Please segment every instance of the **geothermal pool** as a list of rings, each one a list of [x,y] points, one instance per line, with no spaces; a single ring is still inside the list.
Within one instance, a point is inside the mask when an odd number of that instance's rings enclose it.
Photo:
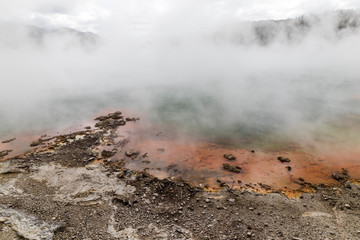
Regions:
[[[112,150],[116,148],[118,152],[111,159],[124,161],[126,168],[139,171],[145,171],[159,178],[180,178],[194,185],[204,187],[210,190],[215,190],[225,186],[232,188],[243,188],[261,192],[283,191],[289,195],[305,191],[312,191],[311,185],[324,184],[330,186],[336,186],[339,182],[332,178],[333,173],[341,173],[343,168],[347,170],[349,177],[355,181],[360,178],[360,145],[353,139],[349,141],[331,138],[319,135],[317,140],[313,140],[306,143],[291,142],[287,139],[274,139],[270,141],[261,141],[257,138],[252,139],[251,135],[243,139],[239,138],[217,139],[212,135],[195,133],[191,133],[180,126],[156,122],[152,120],[144,114],[129,111],[125,111],[126,116],[140,117],[140,120],[135,122],[131,121],[124,126],[119,127],[116,133],[113,144],[104,145],[99,147],[99,152],[103,149]],[[36,133],[18,134],[15,141],[0,144],[0,151],[7,150],[13,150],[2,160],[20,155],[28,151],[36,149],[40,150],[46,148],[46,144],[30,148],[30,143],[40,138],[51,140],[52,136],[60,135],[82,130],[88,125],[96,132],[94,117],[111,111],[107,109],[95,115],[91,119],[74,124],[60,130],[43,130]],[[240,173],[234,173],[223,168],[224,162],[241,168]],[[133,159],[126,156],[125,152],[130,150],[139,151],[139,156]],[[223,154],[231,154],[237,158],[234,160],[227,160]],[[291,162],[282,162],[278,161],[279,156],[288,158]],[[101,157],[94,162],[102,163]]]
[[[131,122],[118,130],[116,142],[127,141],[126,145],[119,150],[115,158],[124,160],[127,168],[147,171],[158,177],[180,177],[195,184],[215,188],[223,184],[236,188],[244,187],[262,190],[269,188],[296,190],[306,188],[307,183],[334,185],[338,182],[331,177],[334,172],[346,171],[352,179],[359,178],[360,150],[360,100],[359,67],[360,15],[358,10],[345,10],[313,15],[300,16],[292,19],[239,22],[237,18],[224,19],[216,17],[210,25],[207,16],[194,18],[200,21],[188,24],[182,14],[174,16],[173,21],[150,21],[151,17],[140,14],[135,22],[109,22],[99,27],[99,34],[70,31],[59,31],[23,26],[1,25],[2,36],[13,36],[16,42],[0,42],[2,69],[0,73],[2,91],[0,95],[0,139],[4,140],[16,137],[15,141],[0,144],[0,151],[11,150],[3,159],[23,153],[30,149],[29,144],[40,137],[47,138],[81,129],[87,125],[95,126],[93,120],[97,115],[118,109],[140,118],[138,122]],[[138,151],[145,157],[132,160],[124,157],[124,152],[130,149]],[[242,168],[239,173],[230,172],[222,168],[224,163]],[[237,159],[232,161],[224,159],[223,154],[233,154]],[[278,157],[290,158],[290,162],[283,163],[277,160]],[[212,8],[211,17],[217,10]],[[139,29],[138,20],[143,23]]]

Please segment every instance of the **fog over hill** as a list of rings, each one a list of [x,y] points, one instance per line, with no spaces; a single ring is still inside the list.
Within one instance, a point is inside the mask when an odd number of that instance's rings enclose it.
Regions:
[[[236,44],[252,44],[267,45],[278,42],[295,44],[300,42],[312,35],[319,38],[335,41],[347,36],[358,33],[360,25],[360,12],[357,10],[340,10],[335,12],[328,12],[321,14],[314,14],[301,16],[296,18],[281,20],[267,20],[248,22],[240,22],[223,25],[217,29],[213,29],[213,33],[205,33],[209,36],[217,43],[226,42],[230,42]],[[22,40],[26,41],[33,40],[38,43],[42,43],[45,37],[72,37],[78,40],[85,45],[94,44],[98,43],[100,35],[90,32],[84,32],[69,28],[51,28],[47,29],[31,25],[23,25],[4,21],[0,21],[0,30],[1,34],[0,39],[3,43],[10,40]]]
[[[33,44],[36,46],[41,46],[48,39],[57,38],[70,40],[71,39],[75,45],[82,47],[93,47],[99,42],[99,38],[96,34],[89,32],[81,32],[74,29],[68,28],[61,28],[47,29],[31,25],[23,25],[18,23],[14,23],[2,21],[0,21],[0,43],[8,47],[15,47],[21,45],[26,45]]]
[[[268,45],[272,43],[286,43],[295,44],[305,40],[308,37],[313,37],[325,39],[331,41],[337,41],[342,38],[359,32],[360,22],[360,12],[357,10],[341,10],[334,12],[329,12],[318,15],[312,14],[298,17],[293,19],[279,20],[268,20],[252,22],[245,22],[224,27],[214,34],[214,38],[216,42],[229,41],[238,44],[251,44]]]

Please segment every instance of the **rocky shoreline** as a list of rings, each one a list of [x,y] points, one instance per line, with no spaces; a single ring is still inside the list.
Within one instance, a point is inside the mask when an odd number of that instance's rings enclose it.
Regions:
[[[254,192],[251,188],[233,189],[223,182],[219,181],[219,188],[215,191],[199,186],[195,186],[181,179],[166,178],[162,180],[150,175],[146,170],[134,171],[126,168],[124,159],[141,158],[147,162],[147,155],[136,150],[125,149],[128,140],[116,141],[118,128],[140,120],[136,118],[124,117],[121,112],[114,112],[97,118],[96,129],[87,126],[84,130],[53,137],[42,137],[31,143],[32,150],[0,163],[0,239],[295,239],[360,239],[360,186],[358,181],[349,178],[345,169],[340,173],[334,173],[333,178],[340,182],[338,187],[311,184],[299,179],[300,183],[313,190],[309,193],[303,192],[299,198],[290,199],[265,184],[261,184],[262,188],[272,193],[265,194]],[[236,175],[242,168],[225,163],[224,168]],[[0,158],[6,157],[7,150],[1,152]],[[234,157],[227,155],[226,159],[231,161]],[[124,158],[113,157],[120,153]]]

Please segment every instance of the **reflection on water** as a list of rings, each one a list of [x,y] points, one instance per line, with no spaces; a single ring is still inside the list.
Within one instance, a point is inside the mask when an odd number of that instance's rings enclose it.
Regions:
[[[226,141],[257,142],[259,147],[263,147],[277,139],[285,142],[307,138],[319,137],[318,132],[312,133],[320,128],[324,131],[319,135],[334,134],[326,128],[335,123],[340,124],[340,131],[348,130],[352,128],[360,113],[359,101],[360,85],[357,80],[346,79],[324,75],[300,76],[296,78],[292,76],[265,76],[261,75],[246,78],[242,77],[237,81],[230,79],[221,79],[213,82],[207,81],[178,84],[173,84],[157,86],[119,87],[107,92],[96,91],[92,85],[72,92],[63,93],[60,89],[52,91],[48,99],[38,102],[24,104],[21,108],[9,109],[4,106],[0,106],[0,138],[20,132],[53,128],[62,128],[71,124],[85,120],[106,108],[127,109],[144,113],[151,120],[160,124],[173,124],[180,131],[215,141]]]

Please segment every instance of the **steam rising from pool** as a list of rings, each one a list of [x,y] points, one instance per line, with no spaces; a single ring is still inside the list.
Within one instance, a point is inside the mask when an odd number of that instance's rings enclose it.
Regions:
[[[278,140],[306,144],[316,141],[330,141],[358,143],[360,91],[360,73],[359,69],[360,55],[360,15],[358,11],[338,11],[280,21],[241,22],[203,16],[196,18],[178,14],[162,19],[142,19],[141,23],[129,23],[115,16],[101,23],[98,34],[82,33],[68,29],[49,30],[4,22],[0,23],[1,102],[0,109],[0,137],[24,130],[60,127],[84,119],[105,108],[128,109],[142,113],[157,123],[173,125],[179,131],[190,133],[197,137],[217,140],[224,139],[234,141],[247,139],[259,147]]]

